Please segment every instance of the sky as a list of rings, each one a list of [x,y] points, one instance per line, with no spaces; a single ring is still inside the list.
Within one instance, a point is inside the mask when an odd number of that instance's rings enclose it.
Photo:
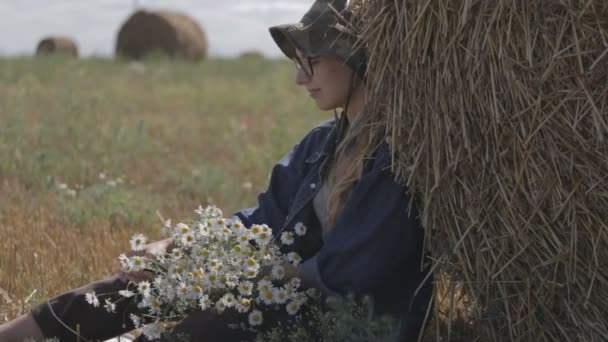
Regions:
[[[114,52],[115,39],[120,26],[136,8],[161,9],[169,9],[184,12],[196,19],[206,32],[211,56],[226,57],[238,56],[242,51],[257,50],[269,57],[277,57],[282,55],[270,37],[268,27],[273,25],[297,22],[312,4],[314,0],[0,0],[0,56],[32,55],[41,38],[50,35],[63,35],[70,36],[77,42],[81,56],[112,56]]]

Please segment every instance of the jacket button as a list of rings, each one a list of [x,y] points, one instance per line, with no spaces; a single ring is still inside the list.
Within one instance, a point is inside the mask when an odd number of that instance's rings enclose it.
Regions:
[[[315,183],[311,183],[310,186],[311,189],[315,189],[316,188],[316,184]]]

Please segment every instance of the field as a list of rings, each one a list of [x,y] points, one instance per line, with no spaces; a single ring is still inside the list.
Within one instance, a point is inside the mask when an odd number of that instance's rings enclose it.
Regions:
[[[26,311],[33,305],[63,291],[117,271],[119,266],[117,256],[128,249],[128,237],[137,232],[159,238],[159,216],[177,221],[193,217],[193,210],[199,205],[216,204],[227,214],[255,204],[257,194],[265,189],[271,166],[315,124],[332,116],[318,110],[304,92],[293,83],[294,75],[291,63],[250,58],[237,60],[211,60],[199,65],[152,59],[138,64],[100,59],[74,60],[55,58],[16,58],[0,60],[0,324]]]

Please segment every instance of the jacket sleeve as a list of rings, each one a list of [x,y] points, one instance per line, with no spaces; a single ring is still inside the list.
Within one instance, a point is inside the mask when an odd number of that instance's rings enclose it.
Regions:
[[[327,241],[316,256],[304,262],[300,269],[303,278],[308,280],[308,285],[313,285],[327,294],[346,293],[351,292],[358,294],[374,294],[386,286],[387,282],[402,281],[408,282],[407,277],[420,272],[422,254],[423,232],[415,211],[408,212],[409,197],[403,187],[397,184],[392,173],[385,167],[378,167],[363,176],[355,186]]]

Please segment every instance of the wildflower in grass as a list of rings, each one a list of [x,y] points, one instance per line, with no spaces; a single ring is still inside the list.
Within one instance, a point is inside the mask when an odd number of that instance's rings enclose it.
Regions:
[[[140,234],[136,234],[131,238],[130,243],[131,249],[134,251],[139,251],[143,250],[144,246],[146,243],[146,239],[144,235]]]
[[[253,326],[257,326],[263,323],[263,316],[261,311],[257,310],[253,310],[249,315],[248,318],[249,324]]]

